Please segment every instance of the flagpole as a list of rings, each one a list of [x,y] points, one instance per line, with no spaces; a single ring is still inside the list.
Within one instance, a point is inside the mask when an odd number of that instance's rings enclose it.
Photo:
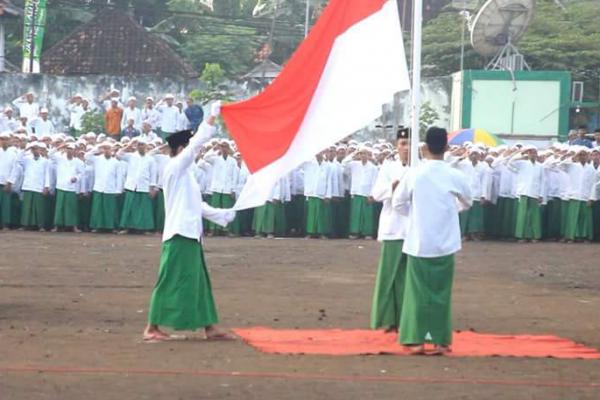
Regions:
[[[411,166],[415,166],[418,161],[420,123],[421,94],[420,90],[421,78],[421,57],[422,35],[422,9],[423,5],[422,0],[414,0],[413,7],[412,64],[412,79],[411,102],[411,150],[410,154]]]

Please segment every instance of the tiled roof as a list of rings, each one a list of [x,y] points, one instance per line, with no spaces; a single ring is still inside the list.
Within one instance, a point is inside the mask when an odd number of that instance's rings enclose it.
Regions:
[[[41,71],[45,73],[60,75],[78,75],[97,74],[123,76],[138,75],[151,75],[193,77],[200,75],[187,63],[162,39],[156,35],[147,31],[125,12],[120,10],[110,8],[102,11],[87,23],[82,25],[54,46],[42,54]]]

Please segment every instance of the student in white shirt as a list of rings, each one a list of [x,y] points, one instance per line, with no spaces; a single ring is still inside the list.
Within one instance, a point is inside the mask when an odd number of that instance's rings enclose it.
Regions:
[[[371,150],[367,146],[362,146],[357,153],[349,155],[344,161],[343,164],[351,177],[351,183],[350,192],[351,198],[350,225],[350,239],[356,239],[359,237],[364,237],[371,240],[375,233],[375,223],[374,201],[371,195],[372,189],[378,173],[377,167],[372,163]]]
[[[543,165],[537,162],[537,149],[532,145],[526,145],[521,150],[521,156],[509,159],[507,166],[517,173],[517,194],[519,198],[515,236],[520,242],[530,241],[536,243],[542,238],[542,232],[541,205],[543,201],[543,196],[545,189],[545,177]]]
[[[596,172],[595,177],[595,181],[591,187],[590,202],[592,207],[593,223],[593,237],[596,242],[600,241],[600,147],[594,147],[591,152],[590,164]],[[600,140],[600,130],[596,135],[597,141]]]
[[[168,144],[162,144],[162,140],[160,138],[156,138],[154,142],[156,148],[150,152],[153,157],[156,165],[157,181],[156,185],[157,193],[154,200],[155,214],[155,223],[157,232],[162,232],[164,228],[165,211],[164,206],[163,180],[164,170],[169,160],[168,151]]]
[[[252,225],[255,209],[246,209],[237,212],[235,220],[230,224],[230,232],[237,236],[249,236],[252,232]],[[240,153],[237,152],[232,156],[236,159],[239,171],[237,181],[234,191],[236,199],[238,199],[250,175],[249,169],[243,161]],[[288,203],[285,203],[286,209]]]
[[[392,206],[392,195],[409,170],[410,132],[409,128],[399,128],[397,135],[398,160],[386,163],[381,168],[372,191],[373,200],[383,203],[378,232],[378,239],[381,243],[381,249],[372,303],[370,322],[371,329],[385,328],[387,332],[393,332],[398,330],[401,315],[405,281],[407,256],[403,252],[402,248],[406,237],[408,219]]]
[[[582,241],[587,242],[593,240],[593,218],[590,200],[592,186],[595,182],[597,172],[589,162],[589,150],[581,146],[571,146],[571,150],[559,165],[569,176],[568,193],[569,200],[568,204],[564,240],[568,243],[572,243],[576,241]]]
[[[200,152],[203,144],[215,132],[214,123],[219,111],[219,104],[212,106],[210,117],[200,127],[197,133],[192,137],[190,131],[179,132],[167,138],[171,152],[171,158],[164,170],[164,187],[166,215],[161,254],[161,262],[158,280],[151,297],[147,324],[143,336],[144,341],[155,342],[169,340],[170,336],[161,330],[161,325],[178,330],[192,330],[203,329],[208,340],[225,339],[235,339],[233,335],[216,328],[218,317],[201,243],[202,231],[202,218],[206,217],[219,224],[226,225],[234,219],[235,212],[227,210],[216,210],[201,201],[201,193],[193,175],[194,161]]]
[[[39,104],[35,100],[33,92],[27,92],[27,93],[19,97],[12,102],[14,106],[18,107],[19,113],[19,117],[26,118],[30,121],[38,117],[40,109]]]
[[[171,94],[167,94],[164,99],[157,104],[156,108],[160,114],[160,120],[159,124],[161,137],[164,139],[171,134],[177,132],[178,124],[178,120],[179,110],[174,104],[174,96]]]
[[[82,119],[84,115],[88,110],[83,105],[83,98],[81,94],[75,94],[69,101],[67,108],[69,112],[69,126],[70,132],[72,136],[77,137],[81,134],[82,126]]]
[[[0,226],[6,230],[11,225],[12,209],[12,188],[9,181],[11,176],[11,174],[17,160],[17,152],[14,147],[10,146],[11,136],[8,132],[0,132]]]
[[[22,153],[16,161],[23,169],[23,181],[22,186],[23,198],[21,216],[21,224],[23,228],[36,228],[44,233],[48,218],[48,209],[49,181],[48,160],[42,156],[43,149],[47,146],[40,142],[29,143],[27,152]],[[14,186],[15,182],[11,176],[10,184]]]
[[[323,239],[328,238],[332,232],[332,225],[331,202],[333,195],[333,170],[325,160],[325,152],[320,152],[312,160],[305,162],[302,166],[304,174],[304,194],[306,201],[305,228],[306,238],[319,237]]]
[[[154,101],[152,97],[147,97],[146,100],[144,109],[141,112],[141,121],[149,124],[150,130],[160,128],[160,120],[161,116],[158,110],[154,106]]]
[[[205,155],[204,160],[212,165],[212,175],[209,189],[211,193],[211,199],[210,206],[217,208],[232,208],[235,202],[234,192],[237,185],[239,170],[237,160],[233,157],[233,153],[230,143],[226,140],[222,140],[217,150],[213,150]],[[216,224],[208,223],[208,236],[226,233],[223,229]]]
[[[39,117],[31,120],[29,124],[31,126],[32,130],[38,137],[41,135],[52,135],[56,132],[53,124],[48,118],[48,109],[43,107],[40,111]]]
[[[266,236],[268,238],[281,237],[285,235],[287,231],[285,209],[285,203],[291,200],[289,177],[285,175],[278,180],[272,189],[271,193],[268,200],[263,206],[257,207],[254,213],[253,227],[256,237]]]
[[[127,176],[124,184],[125,194],[123,207],[120,220],[120,228],[123,229],[120,233],[127,233],[131,230],[142,232],[148,232],[155,229],[153,200],[157,193],[157,172],[155,160],[151,155],[147,154],[147,143],[144,139],[134,138],[126,147],[118,151],[116,155],[118,159],[127,163]]]
[[[90,220],[90,226],[92,232],[103,231],[107,231],[116,232],[118,224],[118,206],[117,197],[119,193],[118,183],[120,171],[120,163],[117,159],[113,157],[113,147],[111,143],[106,140],[84,155],[87,164],[92,165],[94,170],[94,183],[92,197],[92,206]]]
[[[412,354],[425,354],[424,343],[430,342],[436,345],[432,354],[446,354],[452,341],[452,325],[451,298],[454,269],[454,254],[461,249],[461,238],[458,213],[459,206],[467,208],[471,205],[472,199],[468,182],[464,175],[444,162],[444,154],[447,150],[447,130],[439,128],[429,128],[426,134],[426,145],[423,150],[425,159],[420,165],[410,171],[408,175],[398,186],[393,196],[392,203],[395,208],[408,215],[407,236],[402,250],[408,255],[404,300],[400,324],[400,341],[403,345],[408,346]]]
[[[137,103],[137,99],[133,96],[128,99],[127,106],[123,110],[123,115],[121,121],[121,130],[125,129],[129,125],[129,120],[133,120],[133,127],[140,131],[141,127],[142,118],[140,109],[136,107]]]
[[[178,110],[177,119],[177,130],[180,131],[186,130],[190,128],[190,124],[188,119],[183,109],[183,101],[176,101],[176,106]]]
[[[57,179],[56,186],[56,203],[53,223],[54,227],[53,232],[66,228],[71,229],[77,233],[81,232],[78,228],[80,224],[79,203],[78,194],[85,167],[84,163],[75,156],[75,145],[71,142],[60,146],[55,149],[50,151],[49,157],[56,170]]]
[[[0,132],[6,132],[4,131],[14,132],[21,126],[20,121],[14,118],[14,112],[11,107],[7,107],[3,110],[3,114],[0,117]]]

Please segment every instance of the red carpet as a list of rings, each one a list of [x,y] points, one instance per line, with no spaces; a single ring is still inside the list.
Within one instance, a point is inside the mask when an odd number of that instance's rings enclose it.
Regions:
[[[265,353],[286,354],[306,354],[339,356],[350,355],[365,355],[384,354],[403,355],[407,354],[397,342],[397,334],[386,334],[382,331],[333,329],[329,330],[280,330],[256,327],[254,328],[239,328],[234,330],[242,339],[255,348]],[[515,357],[532,357],[541,358],[548,357],[566,359],[600,359],[599,351],[556,336],[512,335],[500,335],[469,332],[455,332],[451,356],[456,357],[494,356]]]

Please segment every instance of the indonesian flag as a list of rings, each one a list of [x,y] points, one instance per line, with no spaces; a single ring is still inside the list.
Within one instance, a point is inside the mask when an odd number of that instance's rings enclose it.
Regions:
[[[239,210],[259,206],[266,202],[276,181],[321,151],[367,125],[381,115],[382,105],[391,101],[394,94],[410,88],[397,4],[395,0],[331,0],[309,35],[300,46],[275,81],[260,94],[248,100],[222,106],[222,116],[251,174],[234,207]]]

